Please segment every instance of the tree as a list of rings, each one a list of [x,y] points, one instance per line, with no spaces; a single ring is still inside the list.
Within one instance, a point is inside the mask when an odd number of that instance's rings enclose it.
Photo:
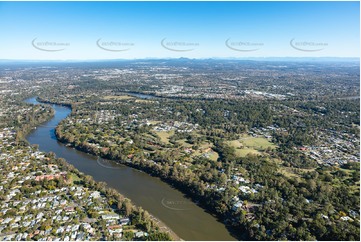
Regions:
[[[123,234],[122,239],[126,241],[132,241],[134,237],[134,233],[131,231],[124,231]]]
[[[131,214],[132,210],[132,205],[128,199],[125,199],[123,202],[122,206],[124,209],[125,215],[128,216]]]

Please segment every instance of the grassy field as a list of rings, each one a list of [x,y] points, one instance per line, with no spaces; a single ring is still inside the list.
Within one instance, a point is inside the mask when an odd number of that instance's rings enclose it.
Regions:
[[[250,148],[245,148],[241,149],[236,149],[236,154],[237,156],[244,157],[248,155],[249,154],[258,155],[262,154],[260,152],[254,149]]]
[[[292,178],[290,177],[299,179],[302,177],[298,174],[300,174],[304,172],[310,172],[315,170],[315,168],[312,168],[308,169],[304,168],[288,167],[283,165],[283,161],[277,158],[273,158],[267,157],[267,161],[271,162],[276,164],[280,173],[281,173],[285,176],[290,178]]]
[[[70,175],[72,184],[74,184],[74,182],[81,181],[81,180],[76,174],[72,173]]]
[[[149,123],[153,125],[160,123],[161,123],[161,121],[149,120]]]
[[[205,152],[206,149],[212,148],[213,144],[208,142],[205,142],[200,145],[199,144],[199,149],[195,150],[195,152],[191,155],[193,156],[197,156],[202,155],[206,153],[210,155],[209,156],[208,159],[212,160],[217,161],[218,157],[219,159],[219,154],[216,152],[212,150]]]
[[[233,141],[228,141],[228,145],[229,145],[235,148],[236,149],[240,149],[244,147],[243,143],[241,142],[239,141],[241,140],[231,140]]]
[[[151,100],[141,99],[136,99],[135,102],[138,103],[153,103],[156,101]]]
[[[186,143],[186,139],[180,139],[182,140],[177,140],[178,143],[184,147],[192,147],[193,145],[187,142]]]
[[[217,161],[217,160],[219,157],[218,153],[213,151],[212,151],[209,158],[210,160]]]
[[[203,154],[205,152],[201,152],[204,151],[204,150],[209,148],[212,147],[212,144],[208,143],[209,142],[206,142],[202,143],[200,146],[199,144],[199,149],[198,149],[193,153],[195,156]]]
[[[134,97],[127,95],[123,95],[119,96],[104,96],[103,99],[108,100],[123,100],[134,99]]]
[[[208,153],[209,155],[208,159],[216,161],[219,157],[219,154],[216,152],[212,150],[205,152],[205,150],[212,147],[214,145],[211,143],[207,142],[203,142],[200,146],[199,144],[199,148],[192,153],[191,156],[192,157],[203,155],[203,154]],[[186,139],[182,139],[177,141],[179,144],[186,148],[192,147],[193,145],[187,142],[186,143]]]
[[[169,131],[155,131],[155,132],[159,137],[163,143],[169,144],[169,137],[173,135],[174,135],[175,131],[173,130]]]
[[[251,147],[260,151],[267,149],[269,146],[271,149],[276,148],[276,145],[275,145],[269,141],[265,138],[261,137],[248,137],[246,138],[242,138],[241,141],[242,142],[244,146]]]
[[[291,178],[300,178],[300,176],[293,171],[292,172],[292,168],[283,166],[279,166],[279,170],[281,174],[282,174],[286,177]]]
[[[239,157],[244,157],[249,154],[261,154],[262,152],[263,151],[269,147],[272,149],[276,148],[276,146],[265,138],[261,137],[254,137],[245,135],[241,135],[241,138],[237,140],[232,140],[227,142],[230,146],[234,147],[236,151],[236,155],[241,156]]]

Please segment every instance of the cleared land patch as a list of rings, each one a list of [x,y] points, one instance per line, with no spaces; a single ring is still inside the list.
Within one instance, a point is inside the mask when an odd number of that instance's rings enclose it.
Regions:
[[[170,131],[155,131],[155,132],[159,137],[163,143],[169,144],[169,140],[170,136],[174,135],[174,132],[176,131],[172,130]]]
[[[134,97],[127,95],[123,95],[119,96],[104,96],[103,99],[108,100],[123,100],[134,99]]]
[[[239,157],[244,157],[249,154],[257,154],[255,155],[262,154],[260,153],[268,148],[268,147],[272,149],[276,148],[277,146],[265,138],[263,137],[256,137],[241,135],[241,138],[236,140],[232,140],[227,142],[230,146],[235,148],[236,155],[241,156]]]

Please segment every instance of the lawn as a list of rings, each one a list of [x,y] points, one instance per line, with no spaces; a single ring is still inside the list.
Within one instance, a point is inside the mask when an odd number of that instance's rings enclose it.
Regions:
[[[122,95],[120,96],[104,96],[103,99],[108,100],[112,100],[114,99],[119,100],[123,100],[134,99],[134,97],[127,95]]]
[[[241,149],[236,149],[236,152],[235,152],[237,156],[244,157],[248,155],[249,154],[259,155],[262,154],[258,151],[254,149],[250,148],[243,148]]]
[[[219,157],[218,153],[213,151],[210,153],[210,155],[209,159],[215,161],[217,161]]]
[[[236,140],[232,140],[227,142],[230,146],[235,148],[236,154],[237,155],[241,157],[244,157],[249,154],[259,154],[263,151],[269,147],[272,149],[276,148],[276,146],[265,138],[261,137],[254,137],[245,135],[241,135],[241,138]]]
[[[74,184],[74,182],[81,181],[81,180],[75,173],[71,173],[70,175],[72,184]]]
[[[244,146],[243,143],[240,142],[240,140],[231,140],[233,141],[228,141],[228,145],[229,145],[235,148],[236,149],[244,148],[242,147]]]
[[[157,124],[162,123],[161,121],[151,120],[149,120],[149,123],[153,125]]]
[[[241,138],[240,140],[243,144],[244,146],[251,147],[260,151],[267,149],[268,147],[275,148],[276,148],[276,145],[275,145],[269,141],[265,138],[261,137],[249,137],[245,138]]]
[[[155,132],[159,137],[163,143],[169,144],[169,137],[173,135],[174,135],[175,131],[173,130],[169,131],[155,131]]]
[[[178,143],[184,147],[192,147],[193,145],[187,142],[186,143],[186,139],[180,139],[182,140],[177,140]]]
[[[203,143],[199,145],[199,149],[195,150],[195,151],[192,155],[192,157],[202,155],[207,153],[209,155],[208,159],[215,161],[219,158],[219,154],[216,152],[212,150],[205,152],[206,149],[211,148],[212,148],[213,144],[208,142],[203,142]]]
[[[156,101],[151,100],[141,99],[136,99],[135,102],[138,103],[153,103]]]

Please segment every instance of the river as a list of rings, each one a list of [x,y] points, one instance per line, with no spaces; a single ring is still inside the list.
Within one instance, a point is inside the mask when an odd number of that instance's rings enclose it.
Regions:
[[[54,131],[59,122],[65,118],[71,113],[71,109],[67,107],[58,105],[51,105],[55,111],[55,115],[51,120],[40,125],[26,136],[30,144],[39,144],[39,150],[47,152],[53,151],[57,156],[65,159],[83,173],[90,175],[97,181],[104,181],[111,187],[115,189],[125,196],[131,199],[133,203],[145,209],[163,222],[180,237],[184,240],[236,240],[229,232],[224,225],[185,196],[180,192],[159,179],[137,170],[111,161],[100,159],[95,156],[88,154],[66,146],[56,139]],[[24,101],[31,104],[40,104],[35,98],[31,98]]]

